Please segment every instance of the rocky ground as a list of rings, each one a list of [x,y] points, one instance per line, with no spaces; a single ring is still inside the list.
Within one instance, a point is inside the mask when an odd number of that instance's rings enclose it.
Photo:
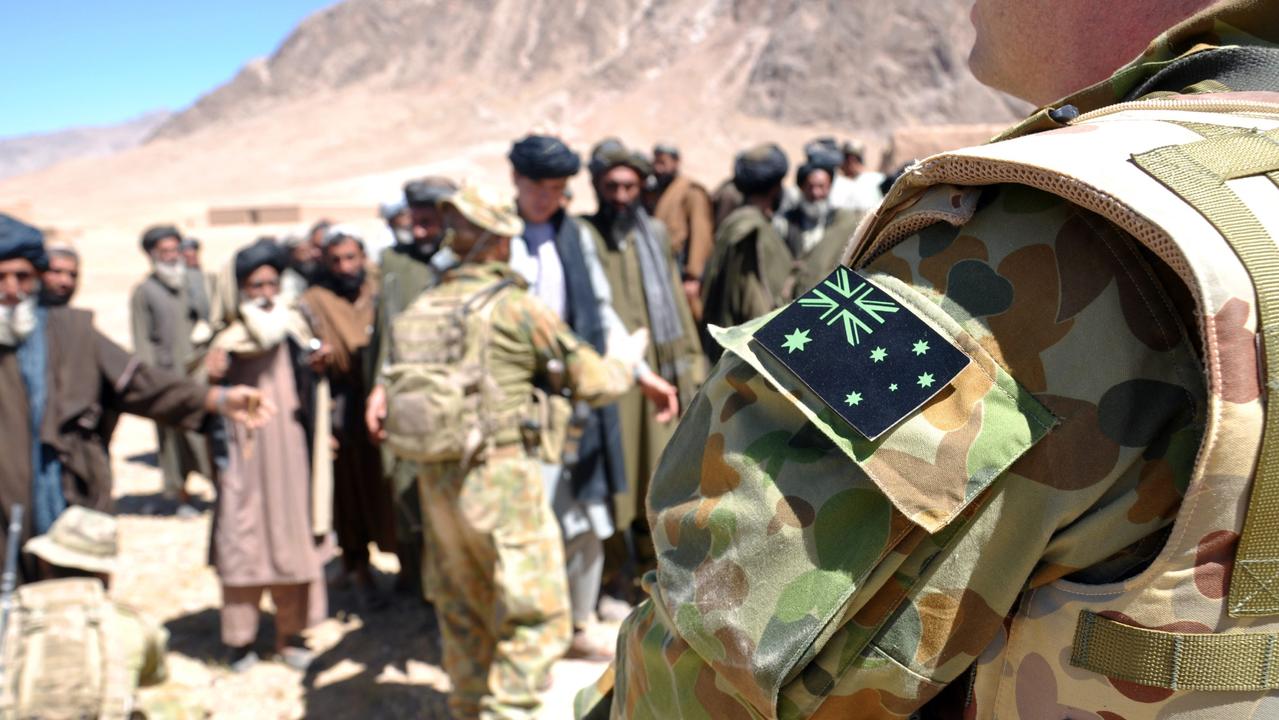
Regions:
[[[370,612],[359,610],[352,592],[336,588],[330,592],[330,617],[311,631],[310,641],[318,659],[306,674],[274,662],[263,662],[241,675],[226,668],[218,636],[219,589],[215,574],[206,563],[214,488],[195,477],[191,487],[199,489],[201,515],[184,520],[169,514],[145,516],[142,512],[160,501],[161,478],[154,466],[154,432],[149,422],[127,417],[118,428],[112,447],[120,525],[121,568],[114,580],[112,595],[166,626],[171,635],[168,657],[171,682],[143,694],[153,702],[172,699],[193,710],[195,717],[229,718],[447,718],[448,679],[440,666],[440,640],[434,617],[419,599],[397,595],[385,610]],[[554,683],[544,697],[543,718],[569,718],[573,694],[601,674],[605,664],[563,660],[554,667]],[[394,555],[376,556],[380,583],[389,590],[397,567]],[[266,622],[259,639],[260,653],[268,652],[274,629]],[[616,627],[599,626],[600,635],[616,633]]]

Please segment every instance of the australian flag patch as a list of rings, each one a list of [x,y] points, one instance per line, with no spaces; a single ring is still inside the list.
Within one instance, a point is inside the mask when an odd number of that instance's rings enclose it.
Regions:
[[[913,312],[857,272],[840,266],[827,278],[776,315],[754,334],[755,341],[794,373],[833,410],[869,440],[876,439],[911,414],[942,390],[971,362],[970,358]]]

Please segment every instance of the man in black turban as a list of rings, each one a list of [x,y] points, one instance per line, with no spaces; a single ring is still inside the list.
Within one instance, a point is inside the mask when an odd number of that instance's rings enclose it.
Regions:
[[[221,635],[232,668],[240,672],[258,660],[253,648],[259,629],[261,595],[269,591],[275,608],[275,653],[288,665],[302,670],[312,659],[301,636],[310,619],[326,615],[321,557],[312,538],[324,530],[313,525],[312,497],[326,498],[324,473],[311,477],[315,459],[328,464],[331,438],[322,425],[316,433],[315,376],[308,364],[309,329],[297,311],[280,293],[280,276],[288,261],[287,252],[270,238],[262,238],[238,251],[230,264],[234,279],[220,283],[222,314],[226,322],[214,339],[206,361],[210,379],[258,387],[282,412],[251,434],[233,429],[227,433],[227,463],[221,474],[211,542],[211,557],[222,586]]]
[[[532,180],[539,180],[571,177],[581,169],[581,159],[558,138],[544,135],[530,135],[514,143],[508,157],[516,173]]]
[[[523,237],[512,239],[509,265],[529,281],[529,292],[537,296],[598,352],[605,352],[608,336],[626,333],[625,325],[612,307],[612,290],[592,237],[579,220],[566,213],[568,180],[582,168],[580,158],[559,139],[534,134],[515,143],[510,153],[517,208],[526,228]],[[618,412],[615,405],[590,411],[581,432],[576,463],[569,467],[547,464],[542,470],[556,480],[567,479],[553,507],[563,527],[577,537],[581,528],[603,540],[613,534],[614,529],[608,506],[613,496],[627,487]],[[598,594],[603,559],[597,543],[569,543],[565,551],[571,595],[581,598]],[[575,633],[571,655],[598,656],[607,653],[589,641],[587,633]],[[587,606],[587,615],[596,609]]]
[[[776,144],[764,144],[740,153],[735,160],[733,184],[744,196],[744,204],[727,216],[717,231],[714,253],[708,264],[702,286],[703,322],[725,327],[733,326],[767,313],[789,301],[793,290],[787,283],[792,261],[791,253],[772,222],[782,199],[782,182],[789,169],[787,157]],[[707,343],[705,348],[714,361],[719,356],[718,343]]]
[[[89,311],[38,304],[39,272],[48,263],[42,234],[37,229],[0,213],[0,399],[0,512],[7,517],[16,503],[27,509],[23,538],[10,538],[0,525],[0,554],[5,544],[46,532],[67,505],[82,505],[105,511],[111,507],[111,464],[107,451],[111,432],[123,411],[193,430],[203,425],[209,413],[228,413],[240,421],[249,420],[248,406],[261,397],[256,391],[241,387],[211,389],[137,360],[96,330]],[[23,581],[39,579],[39,570],[29,557],[19,570]]]

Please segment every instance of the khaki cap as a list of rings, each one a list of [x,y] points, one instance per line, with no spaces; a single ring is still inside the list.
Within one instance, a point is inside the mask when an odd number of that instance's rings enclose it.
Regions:
[[[45,534],[31,538],[24,546],[25,551],[55,566],[82,570],[90,572],[110,573],[114,571],[118,549],[116,518],[104,513],[78,506],[71,506],[62,513]]]
[[[520,236],[524,231],[524,223],[519,217],[513,203],[490,189],[476,186],[466,186],[441,201],[441,206],[452,206],[470,222],[482,229],[499,236],[510,237]]]

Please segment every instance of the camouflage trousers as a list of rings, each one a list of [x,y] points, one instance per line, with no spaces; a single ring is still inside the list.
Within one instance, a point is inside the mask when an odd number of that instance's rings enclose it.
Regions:
[[[424,464],[419,480],[430,576],[427,583],[442,631],[444,667],[454,687],[448,702],[455,718],[534,718],[539,707],[538,690],[547,680],[551,664],[564,653],[572,636],[563,550],[559,527],[546,498],[539,465],[517,445],[493,450],[485,463],[466,467],[453,463]]]

